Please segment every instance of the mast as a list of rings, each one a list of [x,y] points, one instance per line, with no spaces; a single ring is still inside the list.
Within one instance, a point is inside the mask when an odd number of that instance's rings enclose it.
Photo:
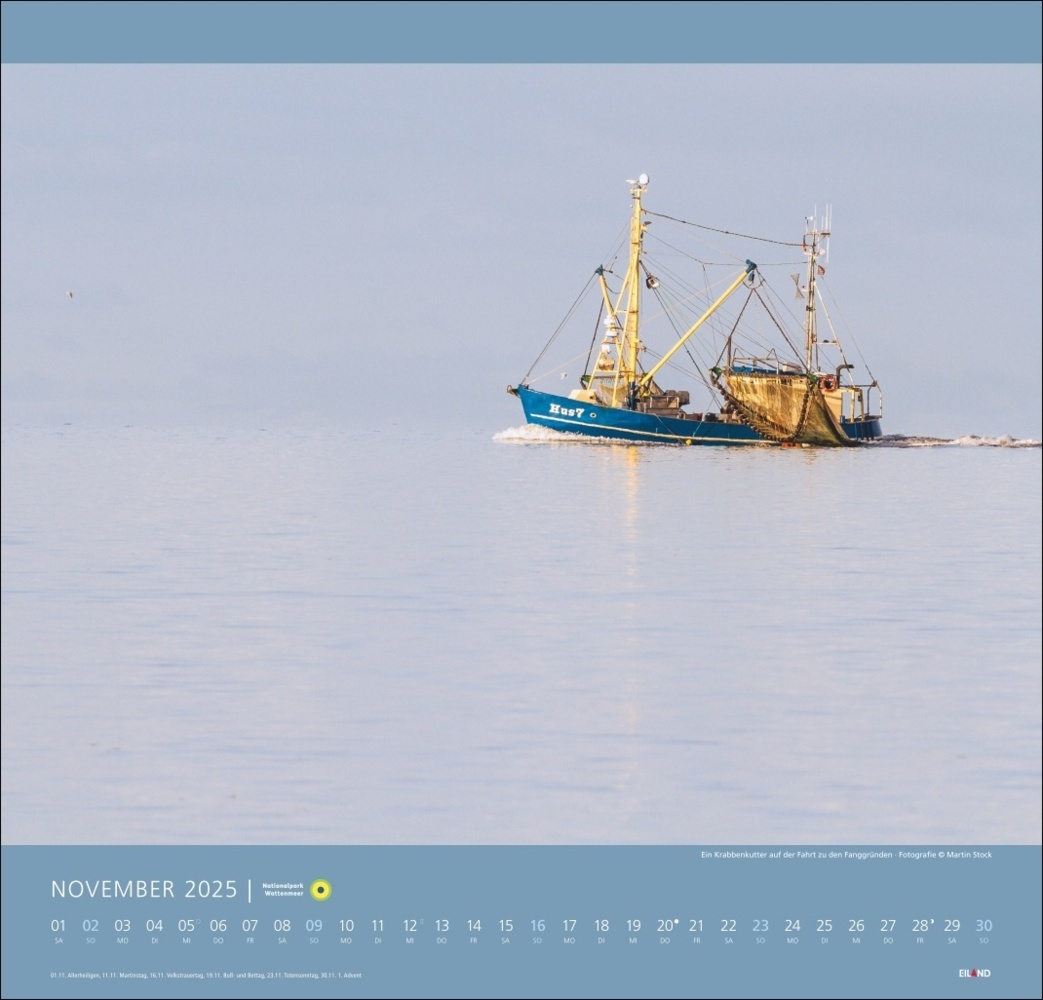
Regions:
[[[643,345],[640,340],[640,265],[643,248],[643,236],[646,224],[643,220],[642,195],[649,182],[648,175],[643,173],[635,180],[629,180],[633,205],[630,226],[629,255],[625,276],[614,303],[611,298],[603,267],[596,269],[606,311],[604,338],[591,380],[597,379],[603,383],[611,382],[610,406],[635,408],[638,388],[638,357]]]
[[[818,258],[825,253],[825,243],[830,234],[828,208],[822,231],[817,228],[818,224],[816,217],[806,217],[806,230],[803,243],[803,251],[808,259],[807,294],[805,321],[805,367],[808,372],[818,371],[819,365],[817,327],[817,318],[816,279],[819,271]]]
[[[633,408],[636,401],[639,341],[641,284],[640,279],[640,262],[643,249],[643,236],[645,227],[643,220],[642,195],[649,182],[648,174],[642,173],[637,179],[630,181],[633,207],[630,229],[630,252],[625,286],[627,290],[627,301],[623,340],[625,359],[620,373],[626,384],[627,407]]]

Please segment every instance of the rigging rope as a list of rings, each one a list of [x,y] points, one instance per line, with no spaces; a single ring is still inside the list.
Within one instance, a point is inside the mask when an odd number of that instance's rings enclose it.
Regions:
[[[724,235],[735,236],[746,239],[790,247],[800,247],[804,244],[790,241],[783,241],[760,237],[707,226],[659,213],[651,212],[646,210],[646,214],[696,228]]]
[[[789,347],[794,353],[794,357],[800,357],[800,353],[775,315],[762,298],[759,288],[754,288],[753,291],[761,302],[765,309],[766,313],[777,328]]]
[[[591,358],[593,354],[596,340],[601,327],[604,310],[604,302],[602,301],[600,305],[590,344],[584,364],[583,373],[581,380],[587,376],[590,371]]]
[[[833,297],[828,286],[820,278],[820,282],[830,294],[834,307],[839,314],[845,330],[844,337],[852,344],[869,376],[875,384],[876,380],[863,353],[857,340],[853,334],[848,332],[849,327],[837,302]],[[834,339],[840,348],[839,339],[826,306],[825,296],[821,296],[821,301],[831,329],[834,334]],[[846,364],[846,357],[841,346],[840,352]]]
[[[673,307],[667,300],[661,284],[657,282],[655,286],[649,286],[674,332],[676,337],[680,338],[684,332],[683,328],[679,326],[675,317],[677,310],[676,303]],[[713,393],[713,389],[707,378],[703,375],[698,362],[691,352],[688,340],[682,345],[694,368],[694,377]],[[669,362],[667,366],[692,377],[693,374],[685,371],[673,362]],[[653,277],[646,267],[642,265],[649,278]],[[648,350],[658,361],[660,356]]]
[[[584,355],[580,353],[537,375],[530,381],[537,382],[556,372],[561,377],[563,373],[560,370],[563,365],[570,365]],[[527,385],[532,383],[526,382]]]
[[[527,384],[529,377],[565,326],[582,300],[588,292],[598,272],[594,271],[565,316],[561,321],[521,381],[522,384]]]

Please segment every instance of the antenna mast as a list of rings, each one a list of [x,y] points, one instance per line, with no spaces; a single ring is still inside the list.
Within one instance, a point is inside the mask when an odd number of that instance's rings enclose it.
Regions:
[[[818,371],[819,366],[816,307],[817,303],[816,278],[824,272],[824,268],[818,264],[818,258],[827,253],[830,233],[830,213],[828,205],[825,216],[820,229],[817,214],[806,218],[806,228],[803,243],[803,251],[808,259],[807,294],[805,322],[805,365],[808,372]]]

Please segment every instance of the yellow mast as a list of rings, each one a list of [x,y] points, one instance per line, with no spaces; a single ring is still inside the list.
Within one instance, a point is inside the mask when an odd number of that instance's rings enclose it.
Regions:
[[[640,261],[645,226],[642,220],[642,194],[648,183],[648,176],[642,173],[637,180],[631,182],[631,194],[633,201],[633,211],[630,230],[630,256],[625,284],[628,288],[627,311],[624,329],[624,344],[626,351],[625,369],[619,373],[625,377],[628,405],[633,406],[638,367],[640,304]]]
[[[648,174],[641,174],[638,179],[630,181],[633,207],[630,229],[630,250],[626,274],[615,303],[611,301],[603,269],[598,269],[601,288],[606,307],[606,342],[612,342],[618,334],[621,341],[615,344],[617,358],[612,375],[611,406],[632,405],[637,386],[638,356],[642,346],[639,338],[640,316],[640,262],[645,224],[643,220],[642,195],[649,182]],[[625,317],[622,325],[618,317],[625,308]]]
[[[640,396],[647,393],[654,377],[684,344],[743,283],[757,266],[747,259],[745,269],[694,324],[685,332],[655,366],[642,375],[639,369],[639,353],[643,348],[640,338],[641,281],[640,276],[644,233],[648,225],[643,219],[642,195],[649,183],[648,174],[642,174],[635,180],[630,180],[633,207],[630,228],[630,251],[626,274],[615,303],[612,303],[603,269],[597,269],[607,314],[605,340],[601,351],[611,351],[610,344],[615,343],[616,362],[603,375],[594,377],[613,380],[609,406],[636,408]],[[620,313],[625,310],[624,322],[620,325]]]

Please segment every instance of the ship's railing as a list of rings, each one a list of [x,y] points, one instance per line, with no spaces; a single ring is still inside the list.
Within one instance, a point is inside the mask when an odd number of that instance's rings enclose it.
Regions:
[[[883,408],[883,395],[879,386],[875,381],[870,383],[846,385],[838,387],[842,397],[842,407],[841,420],[846,421],[858,421],[872,418],[877,419],[882,418]]]

